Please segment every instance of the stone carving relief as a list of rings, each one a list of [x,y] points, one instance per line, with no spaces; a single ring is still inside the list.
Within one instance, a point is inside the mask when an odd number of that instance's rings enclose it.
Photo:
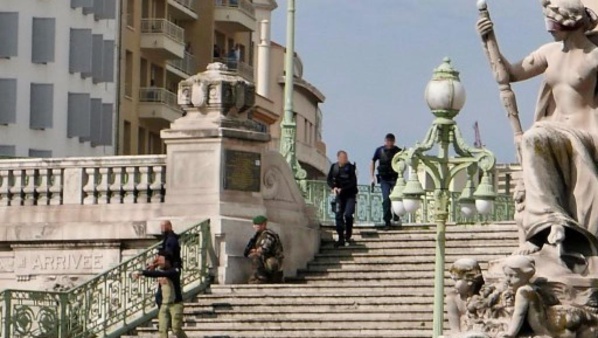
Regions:
[[[255,86],[233,72],[230,72],[225,64],[221,63],[213,63],[209,64],[206,71],[193,76],[179,83],[178,94],[178,102],[187,113],[216,114],[229,118],[246,119],[245,113],[255,104]]]
[[[263,189],[262,193],[264,200],[284,201],[294,203],[304,203],[304,200],[299,189],[287,164],[279,153],[273,152],[267,152],[264,157],[263,179]]]

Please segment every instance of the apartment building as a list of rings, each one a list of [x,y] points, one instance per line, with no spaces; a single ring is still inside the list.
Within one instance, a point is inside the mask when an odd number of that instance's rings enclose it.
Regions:
[[[0,156],[35,157],[91,156],[113,154],[116,93],[116,52],[118,29],[118,13],[116,0],[71,0],[55,1],[33,0],[1,0],[0,5]]]
[[[207,65],[212,62],[223,62],[249,81],[253,81],[253,54],[251,37],[256,27],[255,13],[251,1],[243,0],[122,0],[121,9],[123,14],[120,82],[124,84],[120,91],[119,136],[118,154],[150,154],[163,153],[165,149],[160,137],[160,130],[167,128],[177,118],[182,116],[182,111],[176,103],[176,92],[180,81],[206,69]]]
[[[278,7],[275,0],[123,0],[121,4],[122,18],[120,58],[121,62],[120,83],[121,81],[118,144],[118,154],[144,154],[163,153],[165,149],[160,137],[160,130],[167,128],[177,118],[182,116],[182,111],[176,103],[176,92],[180,81],[206,69],[208,63],[219,62],[226,64],[229,69],[250,82],[255,82],[258,89],[256,104],[251,114],[252,118],[274,137],[270,147],[277,151],[284,97],[284,47],[275,43],[269,43],[271,12]],[[301,163],[306,167],[310,178],[320,177],[328,170],[329,164],[321,134],[322,116],[319,106],[324,100],[324,96],[313,86],[302,78],[303,64],[296,55],[296,91],[295,100],[298,129],[298,155]]]

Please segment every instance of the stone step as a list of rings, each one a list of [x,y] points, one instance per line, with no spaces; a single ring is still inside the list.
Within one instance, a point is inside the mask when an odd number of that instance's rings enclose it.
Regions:
[[[318,257],[313,261],[308,263],[308,269],[312,267],[320,266],[343,267],[352,268],[352,266],[375,265],[389,264],[404,265],[408,264],[415,265],[425,265],[434,264],[435,259],[431,256],[417,256],[413,257],[409,256],[381,256],[351,256],[329,257],[331,256]],[[479,262],[487,262],[508,256],[505,254],[490,254],[488,255],[476,255],[474,258]],[[463,257],[462,255],[445,255],[445,261],[448,269],[450,264]]]
[[[216,308],[220,307],[225,308],[232,306],[251,305],[274,305],[272,306],[281,305],[287,306],[294,305],[329,306],[340,305],[394,305],[417,304],[432,304],[432,298],[429,294],[397,297],[389,296],[375,296],[361,295],[349,297],[343,294],[337,295],[330,295],[320,296],[316,294],[300,294],[281,295],[274,295],[259,297],[244,295],[224,296],[205,298],[198,298],[195,303],[188,303],[189,307],[195,304],[203,306],[208,305]]]
[[[266,331],[279,330],[302,329],[310,328],[316,330],[331,330],[342,331],[355,330],[374,329],[399,330],[416,328],[423,329],[431,329],[433,324],[429,321],[423,321],[419,319],[397,318],[393,321],[324,321],[320,320],[308,321],[292,321],[284,319],[273,318],[267,322],[260,320],[240,320],[220,321],[216,319],[212,321],[196,321],[185,317],[184,330],[188,332],[200,331],[198,332],[230,330],[259,330]],[[144,332],[157,330],[155,328],[139,328],[138,331]]]
[[[325,247],[321,247],[321,252],[315,256],[315,260],[321,257],[378,257],[401,256],[405,256],[417,259],[431,259],[435,253],[435,248],[363,248],[343,247],[339,248]],[[470,247],[458,248],[450,247],[446,248],[445,255],[451,256],[474,257],[485,254],[508,255],[512,254],[517,246],[488,247]]]
[[[322,252],[333,250],[351,250],[353,251],[366,250],[378,248],[398,248],[402,249],[413,248],[421,249],[428,248],[435,248],[435,243],[432,241],[380,241],[376,242],[370,242],[356,243],[349,246],[334,248],[332,243],[324,243],[320,248]],[[466,241],[446,241],[446,248],[463,248],[467,249],[472,248],[499,248],[510,247],[515,248],[519,245],[517,240],[512,239],[503,241],[504,240]]]
[[[412,287],[405,287],[405,285],[397,283],[393,281],[386,281],[378,283],[355,283],[351,286],[343,287],[341,290],[333,285],[301,284],[293,284],[289,283],[285,284],[249,285],[212,285],[207,294],[233,295],[240,294],[252,294],[262,296],[265,294],[279,294],[335,292],[350,295],[365,291],[372,291],[381,292],[392,291],[398,295],[405,294],[409,295],[415,292],[418,294],[431,294],[433,288],[427,287],[420,287],[418,283]]]
[[[242,323],[276,323],[280,317],[282,321],[295,323],[302,322],[309,326],[312,322],[318,324],[328,322],[361,322],[384,321],[399,321],[403,320],[410,321],[421,321],[426,322],[432,319],[429,312],[417,311],[410,311],[378,312],[374,313],[362,312],[336,312],[336,309],[331,309],[332,312],[300,312],[285,313],[282,317],[277,313],[270,311],[263,313],[219,313],[215,316],[210,317],[196,312],[185,312],[185,318],[187,323],[199,323],[203,325],[206,323],[231,323],[235,322]]]
[[[398,233],[366,233],[362,232],[353,237],[358,242],[362,241],[367,242],[386,241],[393,240],[416,241],[433,241],[437,238],[435,233],[423,234],[415,234],[406,232],[404,233],[396,232]],[[452,241],[481,241],[497,239],[504,240],[511,239],[518,240],[518,234],[515,232],[501,233],[487,232],[482,232],[478,233],[447,233],[445,238],[447,242]],[[332,240],[330,239],[324,239],[327,242]]]
[[[326,305],[300,304],[289,305],[285,304],[275,304],[263,305],[256,302],[252,304],[245,304],[235,305],[229,304],[225,306],[224,304],[215,307],[208,304],[196,303],[190,303],[185,305],[185,315],[194,315],[207,316],[227,314],[234,316],[241,314],[270,314],[273,316],[283,314],[312,313],[312,314],[321,313],[326,314],[331,313],[385,313],[389,312],[396,313],[426,313],[430,318],[430,307],[432,303],[426,304],[401,304],[397,305],[383,304],[330,304]]]
[[[431,329],[423,329],[413,328],[403,329],[399,331],[395,330],[381,329],[359,329],[348,331],[335,329],[329,330],[299,329],[284,329],[272,327],[265,327],[261,330],[233,330],[229,329],[221,330],[207,330],[201,333],[190,332],[186,333],[189,338],[303,338],[307,337],[314,338],[406,338],[427,338],[431,337],[432,333]],[[123,338],[148,337],[155,338],[155,334],[150,331],[141,332],[136,336],[123,336]]]

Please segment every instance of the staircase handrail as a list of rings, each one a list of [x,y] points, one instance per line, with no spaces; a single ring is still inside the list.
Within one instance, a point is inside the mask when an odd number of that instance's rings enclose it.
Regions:
[[[155,257],[155,250],[160,246],[159,242],[112,268],[80,285],[65,291],[40,291],[8,289],[0,292],[0,338],[66,338],[117,337],[152,319],[157,313],[154,296],[157,285],[155,280],[147,278],[135,280],[131,277],[131,272],[142,269]],[[212,251],[209,220],[204,220],[182,232],[179,236],[183,266],[181,274],[181,283],[186,300],[205,290],[210,282],[209,262],[215,255]]]

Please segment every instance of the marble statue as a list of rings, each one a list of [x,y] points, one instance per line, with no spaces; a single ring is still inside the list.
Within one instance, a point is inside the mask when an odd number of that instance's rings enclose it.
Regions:
[[[523,81],[543,74],[544,80],[538,102],[533,126],[517,139],[523,171],[523,191],[518,196],[518,202],[523,203],[519,217],[526,241],[519,253],[531,253],[539,250],[543,243],[560,244],[576,243],[566,248],[585,254],[597,254],[598,212],[592,212],[598,201],[598,105],[598,48],[585,33],[593,29],[598,22],[598,18],[594,12],[584,6],[580,0],[541,0],[547,28],[555,41],[542,46],[521,61],[511,64],[501,55],[502,61],[505,65],[511,82]],[[477,25],[479,33],[484,37],[492,30],[493,24],[489,18],[481,18]],[[570,234],[575,241],[565,240]]]
[[[516,219],[521,231],[521,245],[512,256],[489,263],[488,271],[479,274],[480,286],[474,288],[472,276],[478,274],[479,266],[471,260],[460,260],[450,270],[455,283],[455,291],[446,298],[448,316],[453,337],[598,337],[598,38],[595,29],[598,23],[598,14],[583,5],[582,0],[540,0],[548,32],[554,37],[554,42],[543,45],[519,62],[511,63],[500,53],[486,5],[483,0],[477,4],[481,15],[476,27],[480,34],[514,132],[516,147],[523,171],[522,180],[515,191]],[[533,125],[526,132],[522,131],[511,83],[525,80],[542,75],[543,79]]]
[[[484,283],[484,279],[482,275],[482,271],[478,263],[475,259],[467,258],[462,258],[455,261],[452,265],[449,271],[455,284],[453,289],[447,296],[446,302],[447,308],[447,313],[450,327],[453,332],[463,332],[470,329],[463,321],[465,315],[467,311],[467,301],[475,295],[478,295]]]

